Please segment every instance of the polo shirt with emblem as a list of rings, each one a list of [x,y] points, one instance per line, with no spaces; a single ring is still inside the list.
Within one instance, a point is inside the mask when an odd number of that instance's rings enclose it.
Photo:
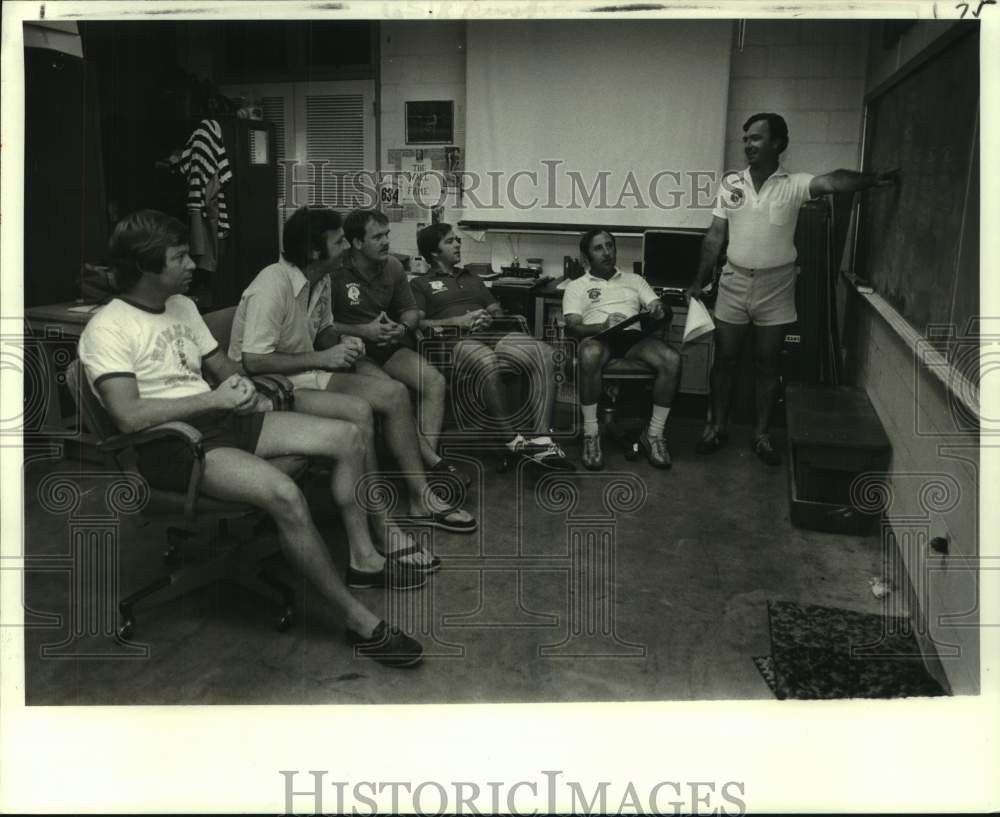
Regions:
[[[243,293],[234,317],[228,354],[232,360],[240,362],[243,352],[255,354],[269,354],[276,351],[285,354],[297,354],[313,351],[317,335],[333,323],[329,278],[325,274],[310,288],[308,280],[297,266],[282,259],[262,270]]]
[[[727,258],[738,266],[753,269],[778,267],[793,263],[797,259],[794,237],[799,209],[804,202],[810,200],[809,187],[813,175],[806,173],[789,173],[780,165],[775,172],[764,181],[759,191],[755,191],[749,167],[740,172],[727,175],[721,185],[712,215],[729,221]]]
[[[658,298],[648,283],[643,277],[632,272],[624,272],[616,268],[614,273],[607,281],[588,272],[568,284],[563,295],[563,315],[577,314],[582,316],[584,325],[602,323],[615,312],[631,318],[643,308]],[[640,327],[635,325],[626,329],[639,331]]]
[[[416,304],[429,320],[444,319],[462,316],[468,312],[493,305],[497,301],[479,276],[463,268],[456,268],[453,274],[446,273],[440,265],[435,265],[430,272],[411,281],[410,285]]]
[[[382,264],[374,265],[353,249],[342,256],[342,264],[329,275],[332,285],[333,315],[336,322],[347,324],[359,324],[371,322],[384,310],[395,321],[406,311],[417,308],[404,270],[400,262],[392,255]]]

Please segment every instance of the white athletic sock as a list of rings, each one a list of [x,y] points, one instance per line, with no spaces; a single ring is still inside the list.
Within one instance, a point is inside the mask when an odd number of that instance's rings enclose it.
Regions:
[[[664,428],[670,412],[670,407],[665,407],[654,404],[649,424],[647,430],[647,436],[652,439],[663,436]]]
[[[581,405],[581,409],[583,420],[583,431],[585,436],[594,436],[599,434],[599,428],[597,416],[597,403],[586,405]]]

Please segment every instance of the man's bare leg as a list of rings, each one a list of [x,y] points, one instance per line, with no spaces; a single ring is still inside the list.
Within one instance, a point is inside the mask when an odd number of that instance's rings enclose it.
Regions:
[[[365,450],[364,465],[364,474],[376,474],[378,470],[373,412],[369,403],[360,397],[311,389],[297,389],[295,393],[295,410],[311,415],[344,421],[357,426],[361,434]],[[370,527],[376,541],[384,547],[387,539],[388,514],[380,510],[373,510],[368,512]]]
[[[356,371],[358,375],[368,377],[389,380],[395,379],[370,359],[362,359],[356,362]],[[431,468],[442,459],[437,452],[436,447],[432,447],[425,436],[417,431],[417,438],[420,454],[426,466]]]
[[[454,345],[454,357],[455,381],[465,387],[480,390],[492,425],[491,431],[500,432],[506,441],[514,438],[518,433],[511,422],[512,413],[509,408],[509,402],[504,393],[498,358],[492,349],[477,340],[464,339]],[[453,395],[453,399],[470,402],[476,398],[462,389],[462,394]],[[463,413],[474,415],[478,412],[471,408]]]
[[[535,435],[543,436],[549,433],[555,400],[556,386],[554,356],[555,351],[552,346],[520,333],[511,333],[502,338],[494,350],[500,359],[507,358],[514,363],[517,369],[527,372],[531,383],[532,407],[532,429]]]
[[[294,412],[271,412],[266,415],[255,454],[259,457],[268,458],[287,455],[317,456],[329,459],[333,462],[330,490],[347,532],[351,568],[365,572],[381,571],[385,564],[385,558],[377,551],[371,538],[366,514],[355,501],[355,489],[364,472],[365,462],[365,446],[361,431],[351,423]]]
[[[313,523],[306,501],[295,481],[269,463],[259,457],[237,449],[220,448],[207,452],[202,488],[205,494],[224,500],[244,502],[264,510],[275,520],[283,553],[292,565],[315,586],[325,600],[344,616],[346,627],[363,636],[370,638],[380,620],[350,593],[337,571],[327,546]]]
[[[712,421],[705,430],[703,439],[707,439],[719,432],[725,432],[728,424],[734,380],[742,349],[750,324],[733,324],[720,320],[716,320],[714,362],[711,374]]]
[[[416,435],[406,387],[391,379],[335,372],[328,385],[329,391],[302,389],[296,391],[296,410],[309,414],[354,422],[369,435],[366,446],[366,472],[373,474],[379,472],[374,444],[373,411],[384,418],[387,436],[391,438],[390,446],[400,463],[408,489],[409,513],[416,516],[426,516],[432,513],[448,514],[450,518],[471,521],[472,517],[462,510],[453,510],[429,489],[415,441]],[[374,535],[383,552],[389,553],[410,548],[414,545],[412,537],[402,532],[385,511],[374,511],[369,514]],[[425,549],[405,556],[406,563],[427,567],[433,560],[433,555]]]
[[[429,449],[437,456],[439,442],[445,411],[446,383],[442,374],[422,356],[408,348],[400,348],[383,366],[384,371],[396,380],[415,390],[418,396],[417,427],[419,433],[425,440]]]

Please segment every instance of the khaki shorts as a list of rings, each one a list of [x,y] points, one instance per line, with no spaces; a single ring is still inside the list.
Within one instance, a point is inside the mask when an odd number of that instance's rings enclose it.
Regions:
[[[296,390],[302,388],[307,389],[325,390],[331,378],[331,372],[323,370],[311,370],[288,375],[286,376]]]
[[[782,325],[796,321],[795,287],[798,268],[793,264],[773,268],[750,270],[727,263],[723,268],[719,283],[719,291],[714,311],[715,318],[730,324],[745,325],[750,323],[760,326]]]

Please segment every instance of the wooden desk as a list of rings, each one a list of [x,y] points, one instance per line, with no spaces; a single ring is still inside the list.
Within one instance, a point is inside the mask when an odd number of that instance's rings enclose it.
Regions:
[[[25,354],[24,386],[25,390],[25,411],[26,431],[43,436],[64,438],[77,435],[80,431],[74,415],[69,425],[61,410],[60,385],[64,368],[76,355],[75,346],[84,328],[99,305],[90,305],[90,311],[70,311],[86,305],[72,302],[25,308],[25,348],[35,347],[37,354]],[[33,418],[43,417],[40,427],[35,428]],[[38,392],[34,395],[28,392],[33,388]],[[35,371],[27,370],[33,363]]]
[[[531,279],[506,279],[502,277],[488,283],[490,291],[503,308],[506,313],[522,315],[526,320],[529,327],[533,327],[536,321],[535,312],[535,301],[532,295],[538,286],[538,282]]]

